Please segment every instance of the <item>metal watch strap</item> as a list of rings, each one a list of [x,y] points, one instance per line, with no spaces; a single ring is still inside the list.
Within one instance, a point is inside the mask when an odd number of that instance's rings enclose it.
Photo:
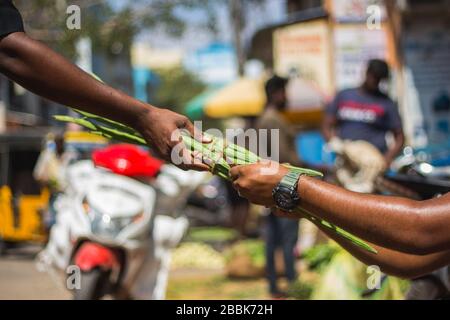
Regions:
[[[280,182],[282,185],[286,185],[288,186],[296,189],[297,188],[299,177],[303,174],[298,172],[290,170],[281,180]]]

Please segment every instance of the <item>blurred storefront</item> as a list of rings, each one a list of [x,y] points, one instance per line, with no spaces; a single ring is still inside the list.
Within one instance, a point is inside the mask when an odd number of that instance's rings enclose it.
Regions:
[[[0,186],[9,185],[15,191],[35,193],[38,189],[36,183],[32,180],[31,173],[33,169],[34,163],[31,159],[36,159],[39,154],[46,131],[44,127],[49,125],[49,112],[56,112],[56,106],[50,106],[50,110],[46,109],[42,104],[46,102],[29,92],[16,85],[4,77],[0,76],[0,154]]]
[[[183,50],[175,49],[160,49],[152,47],[146,43],[142,42],[135,42],[131,49],[131,60],[134,91],[134,96],[141,101],[148,102],[153,99],[152,94],[154,90],[151,89],[158,85],[158,76],[154,71],[164,69],[169,69],[181,66],[184,54]]]
[[[260,30],[254,35],[249,48],[249,58],[261,60],[270,69],[281,75],[302,79],[317,88],[329,100],[337,90],[359,85],[363,78],[366,61],[373,58],[381,58],[387,60],[392,68],[392,80],[389,86],[390,95],[398,101],[408,142],[418,147],[430,143],[450,138],[450,101],[449,97],[450,87],[450,32],[450,13],[447,0],[426,1],[340,0],[308,1],[287,0],[288,17],[285,23],[266,27]],[[321,111],[324,105],[314,107]]]
[[[187,56],[184,60],[184,64],[185,68],[198,76],[200,80],[207,84],[209,86],[221,86],[230,83],[238,78],[237,69],[237,61],[234,47],[230,44],[213,41],[207,45],[187,55]]]
[[[396,22],[393,27],[397,36],[399,59],[401,63],[401,79],[403,87],[402,96],[402,104],[405,117],[410,111],[421,110],[422,114],[422,124],[415,117],[405,124],[406,126],[414,124],[410,131],[419,143],[424,144],[428,141],[418,140],[424,132],[430,144],[437,143],[450,137],[449,121],[450,117],[450,31],[450,7],[448,1],[417,1],[409,0],[402,6],[391,6],[392,20]]]

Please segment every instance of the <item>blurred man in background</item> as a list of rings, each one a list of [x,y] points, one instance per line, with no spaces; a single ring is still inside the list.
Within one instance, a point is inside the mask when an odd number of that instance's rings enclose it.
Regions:
[[[361,192],[373,192],[375,178],[388,167],[404,145],[404,137],[401,120],[396,104],[380,89],[380,83],[388,79],[389,75],[389,68],[386,62],[382,60],[374,59],[368,62],[365,80],[360,87],[348,89],[339,92],[327,108],[322,127],[323,133],[331,148],[344,158],[344,164],[339,167],[336,173],[340,183],[351,190]],[[393,142],[388,148],[386,136],[390,132],[393,137]],[[349,167],[357,168],[357,172],[350,172]]]
[[[282,112],[287,106],[286,87],[288,80],[278,76],[274,76],[266,82],[265,89],[267,100],[267,104],[264,112],[256,122],[256,129],[268,129],[267,155],[274,156],[274,151],[271,147],[278,149],[280,162],[295,165],[299,165],[300,161],[297,155],[295,147],[295,139],[296,133],[294,129],[284,118]],[[287,280],[292,284],[296,279],[295,260],[294,251],[298,238],[298,233],[299,225],[298,220],[288,219],[276,216],[271,210],[267,219],[266,251],[267,271],[270,293],[275,299],[284,295],[279,289],[277,283],[277,274],[275,264],[275,252],[277,248],[281,246],[283,252],[285,272]],[[279,131],[279,141],[270,141],[271,132],[272,128]]]
[[[344,90],[338,93],[334,99],[326,109],[326,115],[322,126],[325,139],[329,142],[335,135],[343,140],[363,140],[368,142],[375,146],[383,155],[388,167],[392,161],[401,149],[404,143],[404,137],[401,120],[396,104],[384,93],[380,89],[380,83],[389,78],[389,68],[386,62],[382,60],[374,59],[369,61],[364,82],[360,87]],[[386,142],[386,134],[392,132],[395,141],[389,149]]]

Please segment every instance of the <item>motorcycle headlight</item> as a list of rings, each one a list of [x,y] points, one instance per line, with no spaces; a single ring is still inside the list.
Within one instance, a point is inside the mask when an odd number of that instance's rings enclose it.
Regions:
[[[100,236],[115,237],[119,234],[122,230],[133,222],[133,217],[126,217],[112,218],[110,215],[97,212],[93,213],[91,229],[93,233]]]
[[[122,217],[112,217],[111,215],[103,213],[93,207],[88,203],[87,199],[84,199],[82,205],[82,209],[85,213],[90,218],[91,222],[91,231],[98,236],[102,236],[112,238],[117,236],[123,229],[132,224],[140,223],[144,218],[144,212],[142,211],[132,216]]]

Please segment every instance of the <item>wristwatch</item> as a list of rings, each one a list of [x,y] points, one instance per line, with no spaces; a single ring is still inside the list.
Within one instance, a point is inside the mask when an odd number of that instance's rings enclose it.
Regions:
[[[297,190],[299,178],[303,174],[298,172],[290,170],[282,179],[278,184],[272,191],[272,195],[276,205],[278,208],[284,211],[290,212],[296,208],[299,204],[300,198]]]

